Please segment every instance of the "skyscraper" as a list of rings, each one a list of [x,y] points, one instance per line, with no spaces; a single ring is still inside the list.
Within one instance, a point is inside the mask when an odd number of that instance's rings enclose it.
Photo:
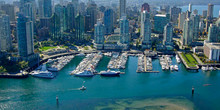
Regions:
[[[66,17],[67,30],[70,31],[74,29],[75,27],[75,10],[74,12],[75,9],[73,4],[71,3],[67,4],[67,5],[66,9],[67,7],[66,11],[68,13],[64,15],[66,15],[65,19]]]
[[[14,6],[9,4],[6,4],[1,6],[1,10],[3,10],[8,16],[9,14],[10,21],[15,21],[15,7]]]
[[[94,34],[95,42],[95,47],[98,49],[103,49],[104,42],[105,38],[104,40],[105,27],[102,23],[101,21],[98,21],[96,25],[95,23],[95,30]]]
[[[119,7],[119,17],[126,16],[126,0],[120,0]]]
[[[164,35],[163,41],[163,45],[172,45],[173,29],[173,28],[171,24],[172,23],[168,23],[164,28],[164,32],[163,37]]]
[[[113,25],[114,27],[113,17],[113,13],[114,13],[112,9],[106,9],[104,13],[104,20],[105,30],[105,34],[109,34],[107,35],[112,34],[112,33],[114,29]]]
[[[170,17],[172,22],[177,23],[177,18],[178,20],[179,13],[181,13],[181,8],[178,8],[174,6],[174,8],[173,6],[170,10]]]
[[[129,34],[129,22],[126,17],[127,16],[123,16],[122,18],[121,16],[120,23],[120,43],[125,44],[129,44],[129,39],[130,41]]]
[[[52,15],[52,5],[51,0],[38,0],[39,6],[39,15],[41,18],[44,17],[51,17]]]
[[[213,13],[214,5],[212,4],[208,4],[208,5],[207,18],[210,19],[214,18],[213,17]]]
[[[188,11],[191,12],[192,12],[192,4],[190,2]]]
[[[206,18],[207,16],[207,10],[203,10],[202,15],[202,17]]]
[[[146,11],[143,11],[141,14],[141,31],[142,43],[142,47],[145,48],[151,48],[151,26],[150,17],[150,13]]]
[[[163,33],[164,29],[164,26],[168,23],[170,22],[170,15],[168,14],[158,14],[154,16],[154,31],[159,33]]]
[[[141,12],[145,11],[150,12],[150,7],[148,3],[144,3],[141,8]]]
[[[34,22],[33,23],[35,22],[35,12],[34,7],[32,3],[26,3],[24,6],[24,14],[23,12],[24,16],[29,17],[30,20]]]
[[[20,57],[22,57],[26,58],[31,55],[34,54],[33,38],[34,35],[33,30],[33,23],[30,19],[26,17],[22,14],[19,14],[17,20],[17,29],[18,45],[18,50]]]
[[[183,36],[182,41],[183,45],[191,45],[192,44],[193,36],[193,21],[191,19],[187,18],[184,23]]]
[[[211,24],[209,28],[208,35],[208,41],[211,42],[218,42],[218,28],[215,24]]]
[[[186,13],[182,12],[183,13],[179,13],[178,24],[178,28],[181,30],[183,30],[184,22],[186,18]]]
[[[199,28],[200,16],[198,15],[194,15],[192,16],[193,26],[193,41],[197,41],[199,36]]]
[[[90,19],[91,23],[91,29],[94,29],[94,26],[97,21],[97,5],[93,2],[89,4],[87,8],[87,15],[90,15],[91,21]],[[90,29],[90,31],[91,31],[91,30]]]
[[[83,41],[85,39],[84,36],[85,32],[84,27],[84,20],[83,16],[79,13],[76,17],[75,19],[76,21],[76,30],[75,28],[76,32],[76,40],[81,41]]]
[[[66,7],[64,7],[59,4],[58,3],[55,7],[55,12],[59,20],[60,26],[60,33],[61,33],[60,37],[63,38],[64,26],[64,8]]]
[[[0,14],[0,51],[9,51],[11,49],[12,43],[11,41],[10,22],[9,16],[5,14]]]

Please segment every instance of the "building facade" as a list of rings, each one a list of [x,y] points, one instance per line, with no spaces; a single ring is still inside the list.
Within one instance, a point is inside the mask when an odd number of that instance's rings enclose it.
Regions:
[[[151,43],[152,45],[151,40],[151,26],[150,17],[150,13],[146,11],[143,11],[141,14],[141,32],[142,42],[142,46],[144,49],[147,48],[151,48]]]
[[[10,20],[8,15],[4,14],[0,14],[0,51],[10,51],[12,46],[11,36],[10,32],[11,34],[10,27]]]
[[[218,42],[218,32],[219,32],[218,28],[215,24],[211,24],[209,28],[208,35],[208,41],[211,42]]]
[[[18,50],[20,57],[28,58],[27,57],[34,54],[34,46],[33,41],[34,43],[33,36],[34,36],[33,29],[33,22],[28,18],[21,14],[19,14],[17,20],[17,32],[18,46]]]
[[[96,25],[95,26],[94,36],[95,40],[95,47],[98,49],[103,49],[104,43],[105,37],[104,39],[105,28],[104,23],[103,25],[101,21],[98,21]]]
[[[123,16],[126,16],[126,0],[120,0],[119,7],[119,18]]]
[[[193,36],[193,21],[192,20],[187,18],[184,23],[183,36],[182,41],[183,45],[191,45],[192,44]]]
[[[163,41],[163,45],[172,45],[173,29],[173,28],[171,24],[172,23],[168,23],[164,28],[164,32],[163,37],[164,35]]]
[[[170,15],[168,14],[163,15],[165,14],[157,14],[156,16],[155,14],[154,21],[154,31],[162,34],[164,30],[164,26],[168,23],[169,23],[170,19]]]

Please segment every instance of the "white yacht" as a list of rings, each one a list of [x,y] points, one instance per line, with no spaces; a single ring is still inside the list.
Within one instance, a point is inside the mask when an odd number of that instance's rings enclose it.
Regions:
[[[210,69],[208,67],[202,66],[201,70],[202,69],[204,71],[208,71]]]
[[[85,54],[83,53],[79,53],[81,54],[77,54],[77,56],[85,56]]]
[[[46,67],[45,63],[42,67],[42,69],[40,70],[35,71],[31,73],[32,76],[42,78],[53,79],[55,77],[53,73],[49,72],[46,68]]]
[[[80,77],[93,77],[94,75],[92,71],[88,70],[83,70],[85,71],[75,73],[74,75]]]
[[[177,69],[179,69],[177,65],[174,65],[174,70],[177,71],[179,70]]]
[[[181,61],[179,57],[177,56],[179,55],[176,55],[176,59],[177,63],[180,63]]]
[[[174,70],[174,66],[172,65],[170,65],[170,70],[173,71]]]
[[[119,76],[120,72],[121,71],[113,71],[107,70],[109,71],[101,71],[100,74],[102,76],[110,76],[108,77],[115,76]]]

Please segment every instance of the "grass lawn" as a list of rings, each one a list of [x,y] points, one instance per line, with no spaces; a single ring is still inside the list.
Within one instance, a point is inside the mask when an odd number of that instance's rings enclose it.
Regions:
[[[57,48],[57,46],[45,46],[38,49],[41,51],[45,51],[51,49]]]
[[[196,67],[196,66],[198,63],[194,57],[193,58],[192,54],[188,53],[184,54],[186,53],[181,53],[181,54],[183,58],[186,62],[188,65],[188,66],[195,67]]]

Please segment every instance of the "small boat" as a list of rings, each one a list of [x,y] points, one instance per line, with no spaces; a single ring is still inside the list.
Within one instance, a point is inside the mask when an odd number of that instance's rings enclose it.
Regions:
[[[173,71],[174,70],[174,66],[172,65],[170,65],[170,70]]]
[[[86,90],[86,87],[84,86],[83,85],[82,87],[78,89],[82,90]]]
[[[175,65],[174,68],[175,71],[179,71],[177,70],[179,69],[177,65]]]
[[[201,69],[204,71],[208,71],[209,68],[204,66],[203,65]]]
[[[102,76],[112,77],[113,76],[119,76],[120,72],[121,71],[113,71],[107,70],[109,71],[101,71],[100,74]]]
[[[94,75],[92,71],[88,70],[84,70],[83,72],[79,72],[75,74],[74,75],[78,77],[93,77]]]

